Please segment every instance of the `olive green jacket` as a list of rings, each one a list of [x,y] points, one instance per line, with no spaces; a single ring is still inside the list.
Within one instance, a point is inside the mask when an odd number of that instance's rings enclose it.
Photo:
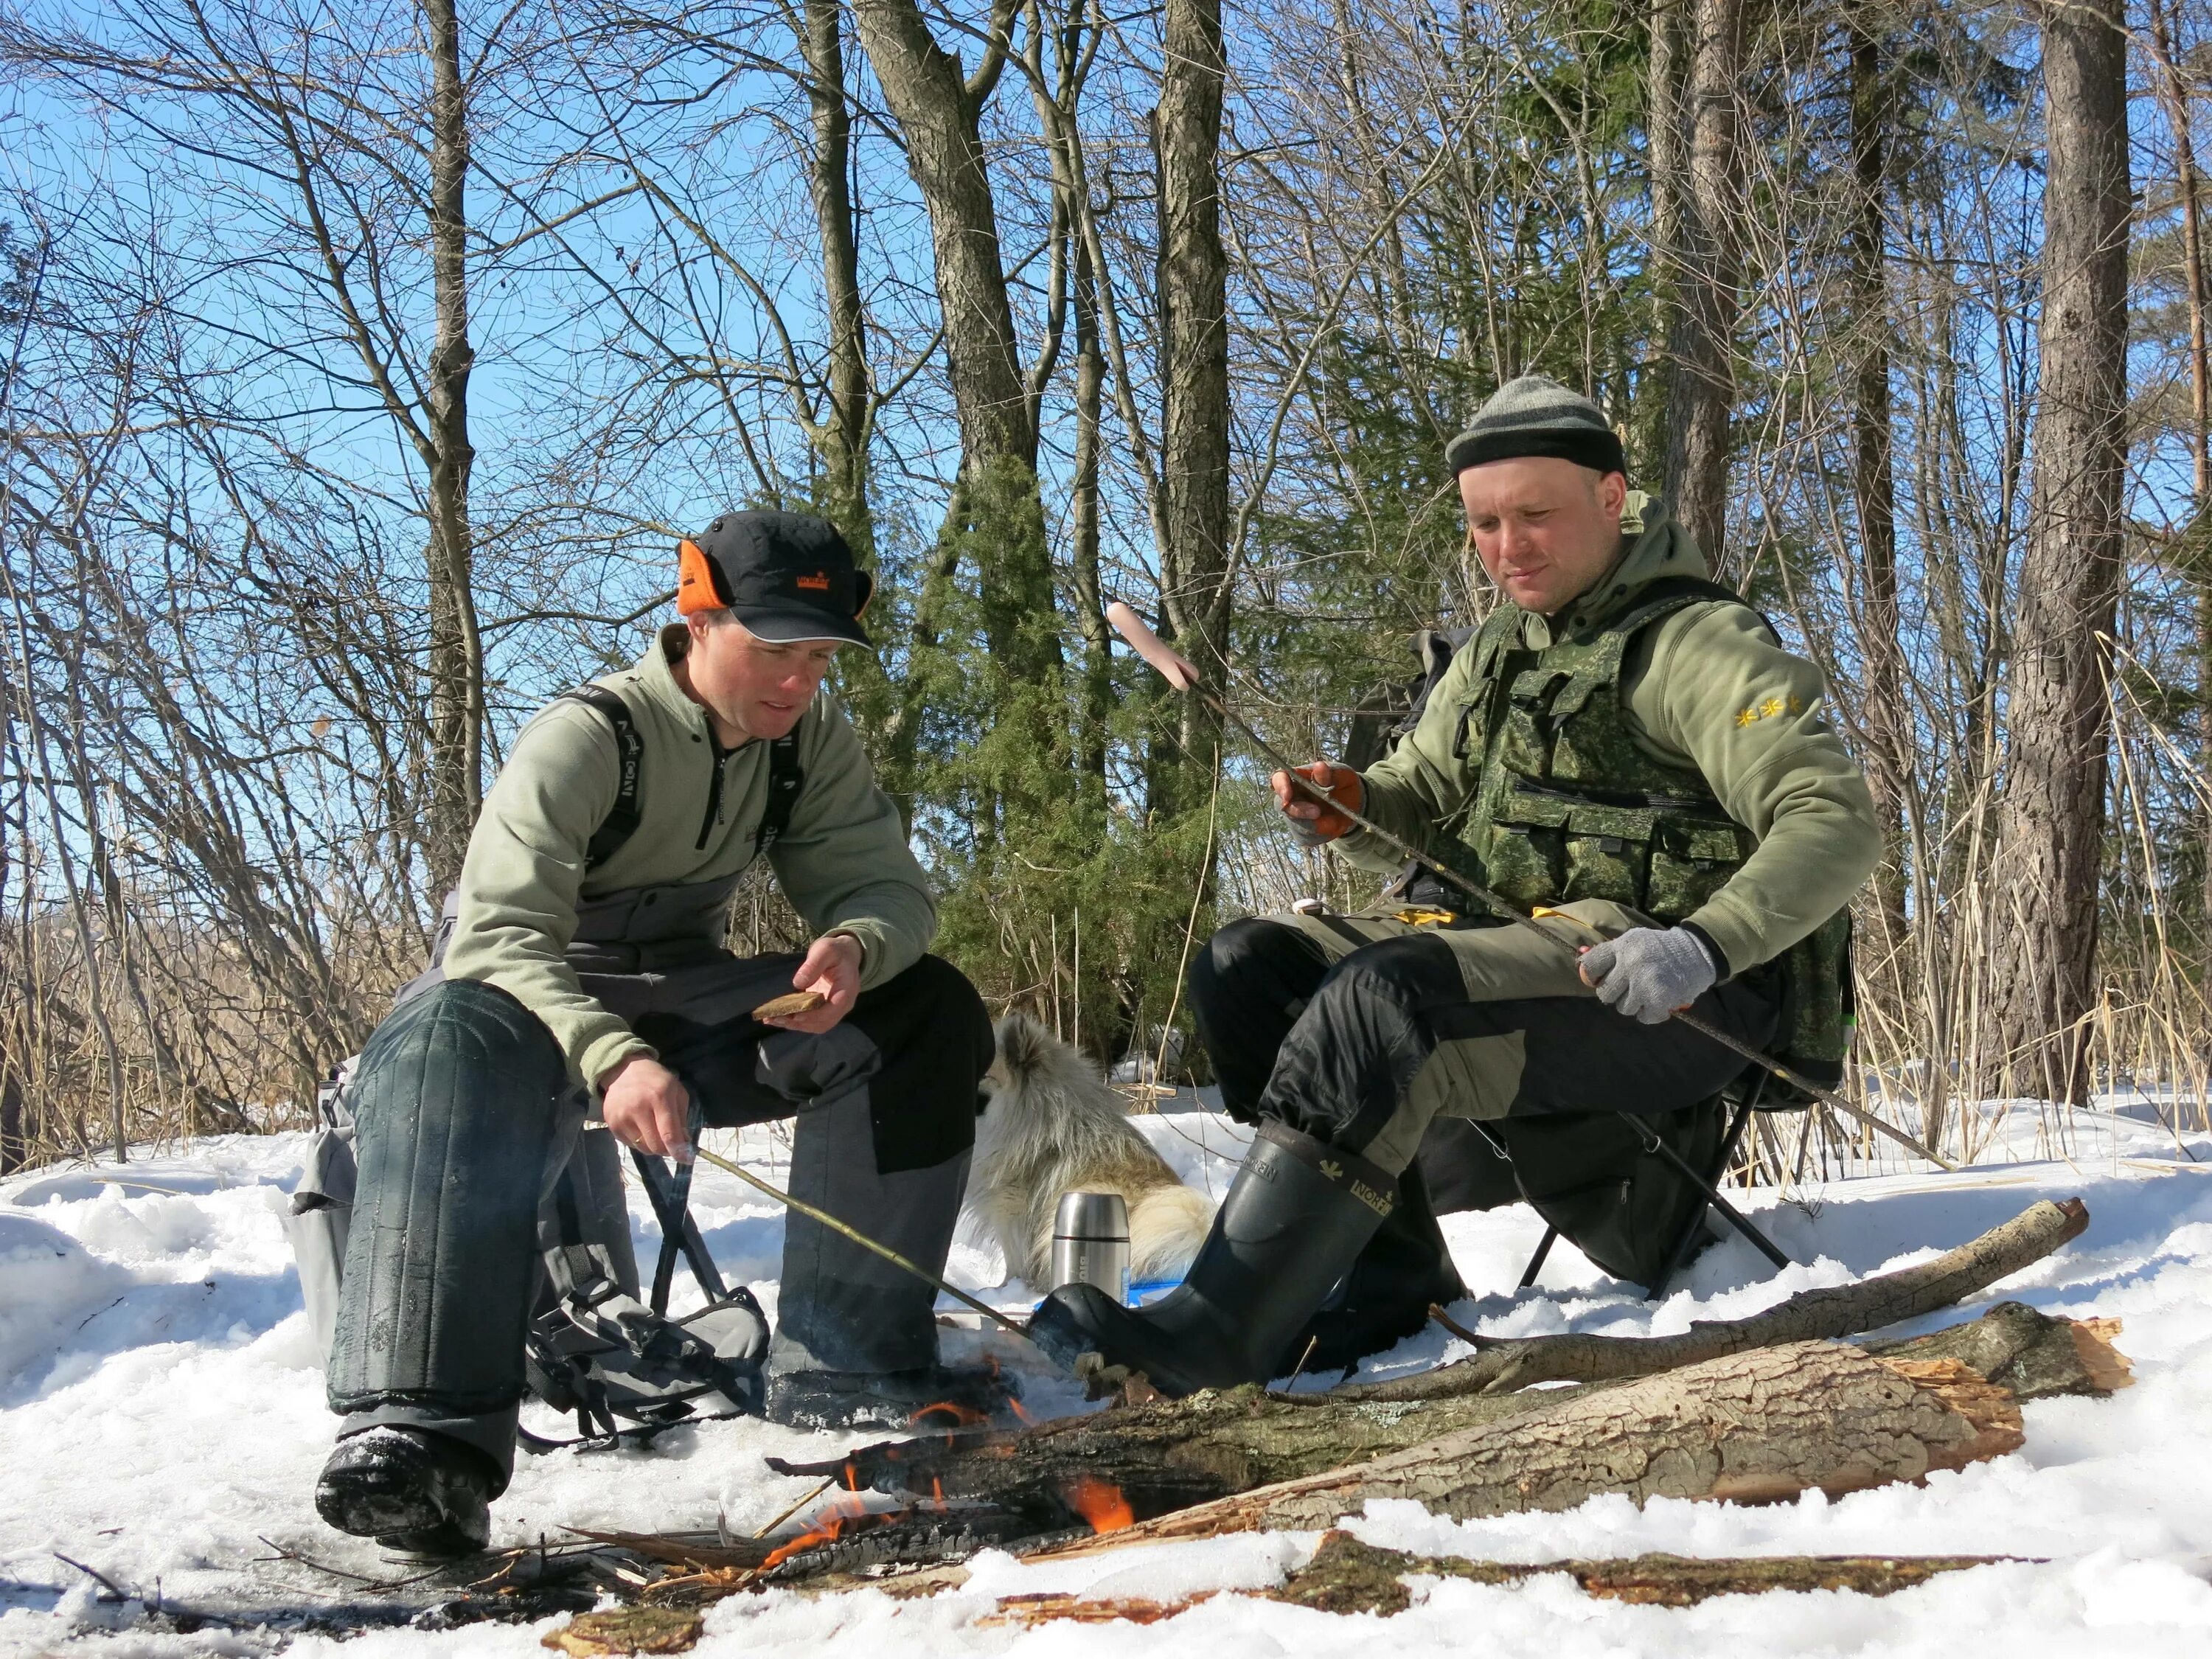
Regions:
[[[623,696],[642,744],[636,830],[605,864],[586,873],[587,842],[617,802],[620,751],[607,718],[576,701],[556,701],[526,726],[484,803],[461,872],[458,921],[443,961],[447,976],[494,984],[514,995],[552,1030],[576,1079],[595,1083],[621,1061],[655,1052],[620,1018],[585,992],[562,954],[577,932],[579,902],[627,890],[727,880],[750,864],[768,796],[768,744],[757,741],[720,752],[703,710],[676,683],[670,663],[687,642],[683,628],[670,627],[634,667],[596,682]],[[767,854],[782,892],[817,934],[837,930],[854,935],[863,948],[862,988],[872,988],[918,960],[935,933],[936,908],[894,803],[876,786],[871,765],[841,708],[826,690],[807,708],[796,729],[804,782],[786,830]]]
[[[1635,639],[1620,678],[1632,738],[1655,758],[1697,769],[1729,816],[1757,839],[1756,850],[1717,892],[1688,918],[1726,954],[1731,972],[1741,972],[1784,952],[1846,905],[1878,862],[1882,845],[1869,792],[1862,773],[1822,715],[1826,686],[1813,665],[1779,647],[1753,610],[1716,600],[1691,605],[1653,624]],[[1463,650],[1433,690],[1417,728],[1366,775],[1367,816],[1418,846],[1425,846],[1469,804],[1480,779],[1481,751],[1455,757],[1460,710],[1470,690],[1475,653]],[[1687,532],[1661,517],[1638,534],[1633,496],[1624,555],[1605,578],[1554,618],[1524,611],[1518,623],[1522,646],[1542,650],[1588,606],[1616,605],[1632,590],[1663,576],[1709,576],[1706,561]],[[1394,869],[1402,860],[1370,835],[1357,830],[1333,843],[1348,860],[1368,868]]]

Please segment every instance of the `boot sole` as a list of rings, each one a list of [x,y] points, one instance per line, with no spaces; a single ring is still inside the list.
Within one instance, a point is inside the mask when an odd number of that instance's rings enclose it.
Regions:
[[[479,1529],[448,1515],[434,1498],[412,1485],[395,1482],[384,1469],[363,1469],[326,1474],[318,1481],[315,1505],[321,1518],[336,1530],[376,1540],[380,1544],[403,1553],[443,1559],[480,1553],[488,1542],[488,1522]]]

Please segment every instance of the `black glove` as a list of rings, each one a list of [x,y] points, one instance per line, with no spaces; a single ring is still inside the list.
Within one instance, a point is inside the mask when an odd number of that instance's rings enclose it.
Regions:
[[[1700,936],[1680,927],[1633,929],[1584,953],[1580,959],[1583,976],[1606,1005],[1648,1025],[1663,1023],[1674,1011],[1688,1006],[1717,981],[1722,969]]]

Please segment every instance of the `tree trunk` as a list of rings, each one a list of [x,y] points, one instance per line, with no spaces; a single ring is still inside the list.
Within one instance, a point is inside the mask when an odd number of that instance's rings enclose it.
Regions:
[[[2008,775],[1999,809],[1990,910],[1990,963],[1985,1044],[2000,1060],[1999,1091],[2079,1103],[2087,1097],[2087,1020],[2096,1001],[2100,875],[2107,759],[2109,645],[2122,569],[2124,472],[2126,455],[2126,286],[2130,199],[2124,20],[2116,0],[2041,8],[2047,149],[2038,410],[2031,512],[2011,660]]]
[[[428,571],[431,709],[431,811],[426,849],[434,892],[442,894],[456,882],[481,800],[483,714],[481,646],[473,599],[469,490],[474,453],[469,440],[467,388],[474,356],[469,337],[465,188],[470,160],[469,114],[460,58],[459,27],[453,0],[421,0],[433,75],[428,210],[433,258],[434,336],[426,369],[425,410],[429,450]]]
[[[1620,1492],[1639,1504],[1658,1497],[1772,1503],[1817,1488],[1832,1497],[1997,1456],[2022,1444],[2021,1418],[2013,1395],[1956,1361],[1881,1358],[1847,1345],[1814,1342],[1764,1348],[1544,1404],[1495,1425],[1469,1428],[1349,1468],[1273,1485],[1118,1529],[1097,1542],[1038,1553],[1040,1559],[1143,1541],[1243,1531],[1327,1528],[1376,1500],[1409,1500],[1451,1520],[1572,1509],[1596,1495]]]
[[[1677,301],[1670,341],[1669,438],[1666,481],[1676,515],[1718,569],[1724,548],[1730,422],[1735,392],[1735,336],[1738,317],[1741,256],[1736,216],[1743,173],[1739,82],[1743,70],[1743,0],[1690,0],[1692,41],[1687,81],[1687,167],[1679,210],[1680,240],[1675,251]]]
[[[1062,730],[1059,691],[1063,667],[1052,572],[1037,485],[1035,408],[1022,371],[979,120],[1006,63],[1015,9],[1011,0],[994,0],[983,57],[973,75],[963,77],[960,58],[939,47],[915,0],[855,0],[854,14],[861,41],[905,140],[908,166],[930,216],[938,294],[963,457],[934,573],[926,584],[917,614],[917,643],[926,647],[937,637],[938,613],[960,562],[972,562],[991,666],[1013,693],[998,702],[1024,729],[1016,747],[1034,760],[1000,768],[1000,777],[1022,781],[1002,791],[977,828],[979,841],[994,841],[1004,803],[1022,800],[1033,811],[1054,796],[1053,752]],[[911,743],[922,712],[910,702],[899,719],[902,743]]]
[[[1225,73],[1219,0],[1167,0],[1164,24],[1164,64],[1156,123],[1159,174],[1158,307],[1164,412],[1161,462],[1167,541],[1162,550],[1164,611],[1179,647],[1218,696],[1224,690],[1232,581],[1227,558],[1229,458],[1227,259],[1220,229],[1219,147]],[[1178,810],[1203,803],[1218,763],[1220,726],[1199,697],[1181,702]]]
[[[1907,939],[1905,823],[1913,748],[1899,636],[1887,253],[1887,146],[1893,115],[1881,43],[1881,13],[1863,3],[1850,14],[1847,25],[1850,55],[1850,141],[1856,193],[1846,248],[1856,360],[1852,404],[1854,494],[1861,536],[1865,722],[1869,738],[1868,774],[1884,840],[1884,861],[1876,882],[1886,931],[1882,952],[1893,963],[1902,963]]]
[[[1073,236],[1075,396],[1076,425],[1071,506],[1071,555],[1073,579],[1084,647],[1083,690],[1077,760],[1085,789],[1102,814],[1105,807],[1109,729],[1112,716],[1111,631],[1104,616],[1105,599],[1100,570],[1102,416],[1106,367],[1100,333],[1097,287],[1087,246],[1079,234]]]
[[[1033,471],[1037,436],[1030,422],[980,125],[981,115],[1003,66],[1014,7],[994,0],[984,59],[973,77],[963,77],[960,58],[939,47],[915,0],[854,0],[854,15],[864,48],[905,141],[908,169],[923,198],[931,222],[936,277],[965,471],[971,473],[992,459],[1010,456]]]
[[[1684,277],[1678,262],[1681,247],[1681,205],[1685,179],[1682,81],[1684,0],[1650,0],[1647,20],[1649,58],[1646,82],[1646,134],[1652,241],[1660,335],[1670,332]],[[1650,457],[1662,465],[1671,465],[1669,448],[1673,425],[1668,376],[1654,374],[1645,379],[1654,393],[1654,411],[1642,411],[1637,425],[1652,436]],[[1671,474],[1663,483],[1673,488]]]
[[[2196,588],[2201,768],[2212,759],[2212,524],[2207,518],[2212,512],[2212,348],[2209,348],[2201,203],[2201,177],[2194,151],[2192,100],[2176,61],[2164,0],[2151,0],[2147,9],[2159,100],[2173,140],[2177,191],[2180,200],[2185,296],[2189,321],[2193,512],[2183,538],[2184,558]],[[2208,937],[2212,937],[2212,800],[2200,806],[2200,908]]]
[[[864,302],[860,285],[856,233],[850,185],[851,138],[838,0],[805,0],[801,42],[809,72],[807,88],[814,139],[808,173],[820,245],[829,345],[828,406],[817,428],[816,447],[823,470],[817,505],[837,526],[864,564],[873,565],[872,524],[868,497],[867,453],[871,419]]]

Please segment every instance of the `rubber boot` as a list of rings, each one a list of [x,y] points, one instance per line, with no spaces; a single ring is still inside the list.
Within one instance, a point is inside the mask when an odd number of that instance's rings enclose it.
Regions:
[[[1374,1164],[1279,1123],[1263,1124],[1182,1285],[1157,1304],[1131,1310],[1091,1285],[1063,1285],[1044,1301],[1029,1323],[1029,1335],[1052,1357],[1073,1370],[1082,1355],[1096,1352],[1106,1364],[1142,1372],[1159,1392],[1172,1397],[1270,1378],[1285,1348],[1346,1273],[1392,1207],[1397,1180]]]
[[[1448,1305],[1468,1294],[1441,1233],[1418,1165],[1409,1166],[1399,1181],[1397,1203],[1352,1265],[1344,1279],[1277,1358],[1273,1374],[1341,1372],[1368,1355],[1383,1352],[1429,1325],[1431,1304]]]

